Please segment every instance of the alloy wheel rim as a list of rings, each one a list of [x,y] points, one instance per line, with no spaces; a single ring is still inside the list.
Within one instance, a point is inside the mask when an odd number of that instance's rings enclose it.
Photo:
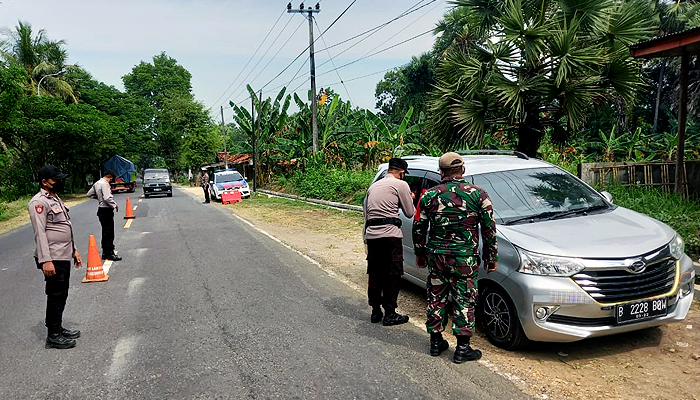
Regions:
[[[505,299],[497,293],[491,293],[488,294],[485,300],[484,313],[486,321],[486,328],[492,336],[498,339],[503,339],[507,337],[511,329],[511,321],[509,307]]]

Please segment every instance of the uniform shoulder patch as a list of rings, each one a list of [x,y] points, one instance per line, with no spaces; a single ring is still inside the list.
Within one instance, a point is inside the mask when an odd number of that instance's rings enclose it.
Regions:
[[[42,214],[44,210],[44,209],[43,205],[35,205],[35,210],[38,214]]]

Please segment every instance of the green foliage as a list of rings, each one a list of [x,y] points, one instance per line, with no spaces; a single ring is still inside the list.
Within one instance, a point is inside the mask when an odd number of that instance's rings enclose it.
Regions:
[[[464,15],[454,22],[464,24],[462,31],[471,34],[452,46],[439,66],[436,89],[432,93],[428,109],[432,117],[429,126],[432,136],[440,146],[446,149],[479,143],[483,137],[499,127],[517,131],[518,140],[517,149],[534,157],[547,128],[551,128],[553,140],[563,143],[580,128],[588,115],[591,104],[602,104],[618,98],[631,102],[642,83],[639,74],[639,63],[632,61],[627,45],[650,36],[653,31],[650,4],[644,0],[618,1],[595,0],[584,2],[561,0],[542,3],[538,7],[533,2],[517,0],[488,1],[478,0],[456,0],[456,4]]]
[[[377,171],[365,170],[357,171],[323,167],[314,167],[308,168],[304,171],[295,171],[287,178],[281,179],[277,181],[278,185],[282,186],[286,185],[290,192],[300,196],[305,197],[340,202],[350,204],[361,205],[367,190],[371,183]]]

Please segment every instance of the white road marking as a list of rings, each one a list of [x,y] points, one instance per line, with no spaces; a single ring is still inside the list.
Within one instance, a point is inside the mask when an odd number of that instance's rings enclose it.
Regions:
[[[133,211],[136,211],[138,207],[138,205],[134,205],[136,206],[133,206]]]
[[[134,294],[145,281],[146,279],[142,277],[139,277],[132,279],[129,284],[127,291],[127,296],[130,297]]]
[[[142,202],[143,200],[143,198],[139,198],[138,202]]]
[[[106,275],[108,274],[113,262],[114,261],[108,260],[103,260],[103,264],[102,267],[105,274]]]
[[[135,349],[137,342],[137,337],[128,337],[126,338],[120,338],[115,347],[110,367],[106,375],[108,380],[111,381],[118,378],[123,374],[130,355]]]
[[[130,227],[133,220],[134,219],[128,219],[124,226],[124,229],[128,229]]]

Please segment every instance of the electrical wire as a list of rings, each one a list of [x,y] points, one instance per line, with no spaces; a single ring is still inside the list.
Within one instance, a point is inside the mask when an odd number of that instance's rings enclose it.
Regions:
[[[420,3],[426,0],[421,0],[399,15],[391,20],[377,26],[357,35],[330,46],[324,49],[320,49],[319,52],[336,47],[360,37],[369,33],[373,33],[372,34],[363,39],[344,50],[343,52],[336,54],[336,57],[370,37],[375,33],[383,28],[388,25],[396,21],[433,3],[438,0],[432,0],[428,3],[425,4],[418,7]]]
[[[336,73],[345,90],[348,97],[348,98],[352,104],[353,102],[351,96],[347,87],[343,81],[337,69],[336,68]],[[334,68],[335,68],[335,64],[333,60],[333,56],[331,55],[329,50],[327,50],[331,62]],[[319,30],[321,29],[318,25],[315,19],[314,20],[314,24],[315,22]],[[327,46],[325,40],[325,38],[322,38],[323,43]]]
[[[359,58],[351,62],[345,64],[340,67],[327,71],[316,75],[319,76],[325,75],[338,69],[341,69],[373,56],[389,50],[403,44],[416,39],[429,33],[433,32],[433,28],[429,30],[424,32],[398,43],[378,51],[368,55]]]
[[[211,111],[225,96],[229,90],[234,84],[256,55],[269,36],[277,25],[286,11],[283,11],[278,18],[271,29],[270,29],[265,37],[256,50],[236,77],[222,94],[213,104],[207,111]]]
[[[289,35],[287,39],[274,55],[270,59],[267,63],[250,82],[254,82],[267,68],[277,56],[285,47],[288,43],[294,36],[295,33],[300,29],[303,24],[303,20],[291,35]],[[246,88],[244,87],[240,90],[239,90],[235,96],[230,97],[235,98],[246,92]],[[259,63],[250,71],[252,72],[256,68]],[[244,80],[244,83],[248,77],[248,75]],[[260,61],[264,58],[264,54],[263,56]]]
[[[261,89],[265,88],[271,83],[284,73],[297,60],[311,47],[311,43],[286,67],[278,74],[264,85]],[[315,38],[312,44],[316,42],[320,38],[344,15],[345,15],[348,10],[355,4],[357,0],[353,0],[347,8],[330,24],[328,28],[321,33],[317,38]]]

